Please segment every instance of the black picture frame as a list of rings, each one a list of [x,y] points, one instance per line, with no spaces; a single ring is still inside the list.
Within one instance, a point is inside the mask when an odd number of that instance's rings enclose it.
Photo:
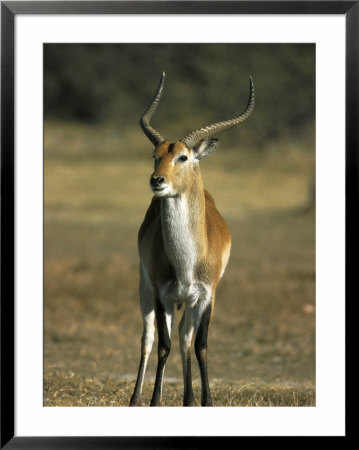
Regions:
[[[14,285],[15,278],[14,267],[14,135],[14,59],[15,17],[19,14],[227,14],[330,14],[345,15],[346,25],[346,257],[346,305],[357,298],[356,268],[353,263],[353,257],[358,247],[357,231],[359,223],[357,218],[358,196],[359,114],[359,1],[161,1],[2,1],[1,6],[1,182],[1,435],[0,447],[8,449],[64,449],[87,448],[91,449],[140,448],[203,448],[209,445],[227,444],[226,438],[201,436],[195,437],[29,437],[14,435],[15,416],[14,393]],[[345,437],[349,435],[348,422]],[[348,341],[348,331],[346,327],[346,341]],[[232,441],[237,437],[227,437]]]

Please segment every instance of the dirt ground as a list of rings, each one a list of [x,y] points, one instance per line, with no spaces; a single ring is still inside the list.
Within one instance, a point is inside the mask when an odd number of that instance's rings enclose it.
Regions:
[[[44,406],[127,406],[132,392],[139,361],[142,326],[138,300],[138,271],[137,232],[151,198],[148,181],[152,168],[151,151],[136,130],[118,142],[115,130],[51,122],[45,124],[45,175],[44,356]],[[205,186],[213,196],[231,231],[233,243],[229,265],[217,291],[215,309],[209,333],[209,374],[215,406],[315,406],[315,210],[312,200],[315,154],[299,146],[283,142],[262,154],[251,154],[248,148],[239,153],[222,149],[200,164]],[[174,324],[172,350],[166,366],[163,404],[180,406],[182,401],[182,377],[177,328],[180,317],[180,310]],[[156,364],[156,341],[147,372],[143,404],[149,404]],[[197,400],[199,400],[199,372],[193,357],[193,373]],[[139,149],[130,155],[126,150],[129,146]]]

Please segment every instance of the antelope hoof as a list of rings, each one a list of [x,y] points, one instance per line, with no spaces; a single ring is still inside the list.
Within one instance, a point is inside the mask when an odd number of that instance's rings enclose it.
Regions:
[[[140,401],[139,397],[132,397],[130,401],[129,407],[130,406],[138,406],[140,405]]]
[[[183,406],[197,406],[197,403],[194,397],[193,393],[189,394],[191,395],[185,395],[183,399]]]

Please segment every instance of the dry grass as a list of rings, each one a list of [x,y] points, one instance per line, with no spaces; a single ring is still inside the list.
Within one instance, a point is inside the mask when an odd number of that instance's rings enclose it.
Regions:
[[[66,374],[59,372],[49,372],[45,378],[44,406],[128,406],[128,400],[132,394],[132,385],[134,381],[112,378],[92,378],[73,374],[75,373]],[[223,383],[217,380],[212,380],[212,388],[213,406],[272,406],[315,406],[315,389],[310,383],[304,384],[281,385],[249,382],[245,384],[233,383]],[[167,380],[163,393],[163,401],[166,406],[182,406],[183,386],[178,380]],[[142,406],[148,406],[151,399],[153,384],[146,381],[143,389]],[[200,380],[194,380],[194,388],[197,405],[200,406]]]
[[[138,365],[141,324],[137,291],[138,279],[137,232],[150,199],[148,180],[152,167],[148,145],[137,129],[119,138],[115,130],[57,123],[45,123],[45,206],[44,405],[104,405],[123,406],[128,404]],[[282,143],[264,155],[244,149],[240,152],[224,148],[201,164],[205,185],[216,200],[217,206],[229,224],[233,239],[233,246],[229,266],[217,292],[217,300],[209,337],[209,370],[215,405],[252,406],[258,405],[313,406],[315,401],[315,215],[310,200],[310,184],[314,171],[314,152]],[[182,392],[180,359],[177,335],[178,314],[176,318],[172,350],[166,368],[164,393],[166,405],[180,405]],[[149,364],[147,380],[155,375],[155,350]],[[145,381],[144,404],[149,402],[152,383]],[[198,370],[193,363],[198,392]]]

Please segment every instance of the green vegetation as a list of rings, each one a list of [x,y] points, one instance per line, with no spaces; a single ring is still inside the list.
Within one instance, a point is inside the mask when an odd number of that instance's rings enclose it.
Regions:
[[[45,113],[47,118],[117,124],[119,138],[138,122],[139,117],[151,99],[163,70],[167,76],[165,91],[154,120],[155,125],[159,123],[163,134],[172,139],[179,138],[192,129],[208,123],[232,117],[243,109],[247,103],[250,74],[255,82],[257,106],[250,121],[230,138],[225,133],[220,138],[233,146],[234,135],[243,144],[252,146],[257,150],[266,150],[268,142],[285,137],[295,141],[314,133],[315,95],[315,46],[311,44],[227,44],[223,45],[193,44],[149,44],[145,45],[125,44],[108,45],[94,44],[47,44],[44,51]]]

